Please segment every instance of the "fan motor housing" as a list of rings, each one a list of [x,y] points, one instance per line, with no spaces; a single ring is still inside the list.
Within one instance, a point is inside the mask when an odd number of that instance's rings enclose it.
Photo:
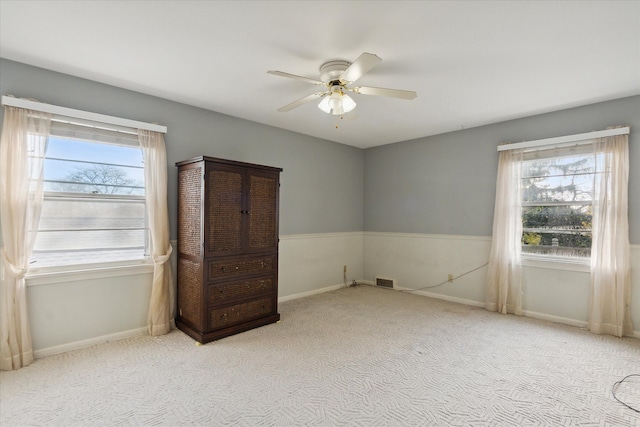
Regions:
[[[322,82],[329,83],[334,81],[338,81],[340,76],[351,64],[349,61],[341,60],[333,60],[324,63],[320,67],[320,78]]]

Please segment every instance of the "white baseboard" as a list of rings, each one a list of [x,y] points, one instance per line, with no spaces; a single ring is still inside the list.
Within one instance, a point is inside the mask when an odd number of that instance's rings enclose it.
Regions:
[[[327,292],[346,287],[344,284],[337,284],[339,285],[334,285],[310,291],[298,293],[278,298],[279,303],[287,301],[305,297],[313,295]]]
[[[34,358],[41,358],[70,351],[82,349],[96,345],[118,340],[146,334],[148,330],[146,326],[144,327],[110,334],[68,343],[61,345],[46,348],[34,351]]]
[[[581,328],[588,328],[588,322],[557,316],[537,312],[528,310],[523,310],[523,316],[541,320],[550,321],[556,323],[564,324]],[[437,299],[444,300],[452,302],[459,303],[476,307],[484,307],[485,303],[472,300],[434,293],[422,291],[416,291],[410,293]],[[357,281],[358,284],[363,284],[376,287],[374,282],[365,280]],[[631,336],[638,338],[640,338],[640,331],[634,331]],[[410,288],[397,287],[396,290],[409,290]]]
[[[523,315],[527,317],[535,318],[536,319],[550,321],[556,323],[564,324],[581,328],[588,329],[589,323],[585,321],[550,315],[533,311],[523,310]],[[629,335],[640,339],[640,331],[633,331],[631,335]]]
[[[478,307],[484,307],[484,303],[472,300],[456,297],[435,293],[428,292],[424,291],[412,291],[411,294],[419,295],[442,300]],[[377,287],[374,282],[366,280],[361,280],[356,282],[359,284],[363,284],[372,286]],[[396,287],[392,289],[399,291],[411,291],[411,288],[400,287]],[[379,287],[382,289],[391,289],[389,288]]]
[[[588,328],[588,322],[574,319],[557,316],[552,315],[528,310],[523,310],[523,316],[557,323],[564,324],[581,328]]]
[[[484,307],[484,303],[472,300],[451,296],[435,293],[423,291],[415,291],[410,293],[414,294],[428,297],[438,299],[461,304],[468,305],[476,307]],[[411,290],[408,288],[397,288],[404,290]]]

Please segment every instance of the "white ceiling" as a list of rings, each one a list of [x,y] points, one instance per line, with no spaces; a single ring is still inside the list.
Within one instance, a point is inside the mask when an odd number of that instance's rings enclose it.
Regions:
[[[0,57],[145,93],[285,129],[363,148],[407,140],[611,99],[640,94],[640,1],[162,1],[0,1]],[[330,59],[355,60],[363,51],[377,54],[384,61],[359,80],[357,84],[417,91],[418,97],[413,101],[353,94],[358,107],[341,119],[321,112],[313,101],[285,114],[276,109],[318,90],[317,86],[268,74],[266,70],[278,70],[317,79],[319,65]]]

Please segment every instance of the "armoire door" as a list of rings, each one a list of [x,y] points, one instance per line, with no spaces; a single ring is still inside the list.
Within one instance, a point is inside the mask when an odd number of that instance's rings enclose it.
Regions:
[[[237,167],[208,163],[205,176],[206,184],[205,202],[207,206],[205,212],[208,217],[204,219],[206,239],[205,256],[220,256],[238,254],[243,252],[245,210],[243,197],[245,169]]]
[[[248,197],[247,206],[247,230],[246,251],[255,252],[277,251],[278,243],[278,215],[279,175],[263,171],[253,170],[247,170],[247,193]]]

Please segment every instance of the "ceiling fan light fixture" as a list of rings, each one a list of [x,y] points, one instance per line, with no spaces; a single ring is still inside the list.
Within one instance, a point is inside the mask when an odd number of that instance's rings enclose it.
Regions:
[[[417,94],[412,91],[385,88],[361,86],[354,87],[350,86],[378,64],[381,60],[377,55],[364,52],[353,63],[343,60],[332,60],[320,65],[320,80],[310,78],[274,70],[267,71],[268,73],[317,85],[327,89],[306,96],[278,109],[277,112],[288,112],[308,102],[321,99],[317,107],[327,114],[340,115],[350,112],[356,107],[356,102],[344,93],[348,90],[358,94],[390,97],[409,100],[416,98]]]
[[[352,111],[356,105],[352,98],[345,94],[340,86],[333,86],[331,89],[331,93],[329,96],[325,96],[317,106],[325,113],[335,115],[341,115]]]

